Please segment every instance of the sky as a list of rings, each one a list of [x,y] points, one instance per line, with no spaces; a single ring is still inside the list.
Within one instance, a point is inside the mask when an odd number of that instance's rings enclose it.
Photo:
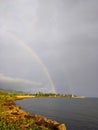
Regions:
[[[77,95],[81,95],[93,97],[98,97],[98,83],[97,79],[98,75],[98,17],[98,0],[19,0],[15,1],[11,0],[0,0],[0,88],[7,89],[11,89],[33,93],[41,91],[44,92],[54,92],[58,93],[67,94],[71,93]]]

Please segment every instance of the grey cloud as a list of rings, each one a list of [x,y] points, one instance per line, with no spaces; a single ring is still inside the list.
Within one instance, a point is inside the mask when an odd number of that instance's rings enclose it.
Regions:
[[[98,51],[97,53],[98,45],[98,40],[97,36],[98,32],[98,19],[97,15],[98,9],[97,4],[98,6],[98,0],[59,0],[33,0],[35,1],[29,0],[23,0],[11,1],[13,0],[5,1],[0,1],[0,27],[2,30],[0,28],[0,72],[14,76],[20,77],[24,78],[24,77],[32,79],[35,81],[44,81],[48,82],[46,77],[43,72],[43,68],[39,64],[34,57],[25,52],[23,48],[17,45],[17,40],[8,37],[6,33],[3,33],[3,30],[13,33],[16,37],[20,39],[32,49],[35,50],[49,70],[50,74],[56,85],[57,92],[66,92],[72,86],[72,92],[78,94],[78,93],[88,95],[94,95],[98,96],[96,93],[98,84],[97,85],[98,69],[98,57],[97,59]],[[19,71],[16,70],[18,65]],[[18,49],[18,54],[17,52]],[[87,91],[84,90],[89,90]]]
[[[16,78],[8,76],[2,75],[4,74],[0,74],[0,82],[4,82],[13,83],[18,83],[23,84],[32,85],[39,86],[43,84],[41,83],[39,83],[31,81],[26,79]]]

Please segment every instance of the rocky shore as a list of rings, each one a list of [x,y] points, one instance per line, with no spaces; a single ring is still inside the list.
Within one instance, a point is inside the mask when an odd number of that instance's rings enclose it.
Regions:
[[[66,130],[66,128],[65,124],[61,124],[55,121],[53,121],[42,116],[38,115],[31,115],[30,113],[26,112],[23,110],[18,106],[15,106],[17,105],[13,102],[15,101],[11,99],[9,101],[5,102],[3,102],[1,103],[2,113],[0,116],[0,120],[5,122],[2,123],[8,124],[10,120],[11,123],[9,124],[14,124],[13,128],[15,129],[13,130],[19,130],[17,129],[22,130]],[[17,98],[14,100],[19,100],[21,98]],[[0,129],[2,130],[4,129],[1,129],[3,127],[1,126],[0,125]],[[7,130],[9,128],[8,126]]]

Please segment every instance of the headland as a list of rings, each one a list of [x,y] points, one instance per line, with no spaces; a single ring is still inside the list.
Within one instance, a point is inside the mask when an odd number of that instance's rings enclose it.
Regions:
[[[38,115],[34,114],[36,115],[31,115],[31,114],[23,110],[13,102],[16,100],[21,100],[25,98],[32,98],[35,96],[33,95],[19,94],[8,93],[6,92],[0,91],[0,130],[66,130],[66,126],[65,124],[61,124],[56,121],[55,121],[48,119],[45,117]]]

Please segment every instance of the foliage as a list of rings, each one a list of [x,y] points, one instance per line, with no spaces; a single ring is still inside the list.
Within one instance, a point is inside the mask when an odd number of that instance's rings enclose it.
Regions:
[[[14,103],[13,101],[18,97],[16,96],[20,94],[18,94],[8,93],[4,91],[5,92],[1,92],[0,90],[0,130],[50,130],[44,126],[42,127],[41,127],[36,124],[34,119],[31,117],[26,117],[20,113],[17,112],[17,108],[19,107],[15,106],[14,107]],[[15,115],[11,114],[13,113],[17,115]],[[16,113],[14,112],[15,110],[16,112]],[[19,112],[19,109],[18,110]]]

